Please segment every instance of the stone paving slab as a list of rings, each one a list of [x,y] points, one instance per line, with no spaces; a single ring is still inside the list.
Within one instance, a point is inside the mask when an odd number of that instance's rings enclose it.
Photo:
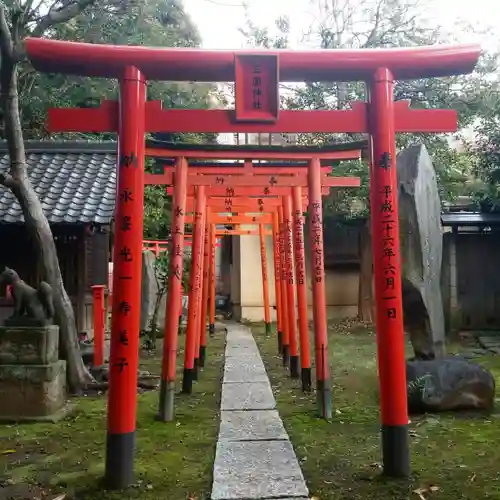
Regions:
[[[233,360],[237,359],[238,360],[244,360],[252,358],[255,358],[258,354],[257,348],[252,347],[238,346],[238,348],[227,348],[225,354],[226,360],[232,359]]]
[[[276,404],[269,382],[245,382],[241,383],[238,382],[234,383],[224,383],[222,388],[221,407],[221,411],[234,410],[266,410],[275,409]]]
[[[275,408],[276,404],[265,368],[257,346],[249,328],[245,326],[228,324],[227,329],[224,376],[221,401],[221,420],[213,475],[212,500],[308,500],[308,491],[298,461],[278,413]]]
[[[278,413],[276,410],[257,410],[253,411],[225,411],[221,412],[221,419],[219,435],[219,440],[242,441],[255,440],[253,441],[266,440],[287,440],[288,437]]]
[[[224,384],[242,382],[268,382],[268,377],[263,363],[260,357],[250,356],[247,358],[233,357],[226,360],[224,372]]]
[[[235,356],[239,354],[244,354],[246,355],[251,354],[257,357],[261,357],[256,344],[253,340],[243,339],[241,340],[227,343],[225,351],[226,356]]]
[[[292,497],[303,497],[308,494],[304,479],[292,446],[289,441],[271,441],[243,442],[219,441],[216,452],[217,456],[214,468],[214,479],[212,493],[212,500],[244,499],[258,499]]]

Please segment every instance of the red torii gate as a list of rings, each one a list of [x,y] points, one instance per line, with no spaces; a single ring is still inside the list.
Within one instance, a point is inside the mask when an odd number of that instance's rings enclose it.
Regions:
[[[114,260],[115,264],[106,468],[106,484],[111,488],[122,488],[132,483],[135,441],[137,364],[140,288],[145,132],[289,132],[366,133],[370,134],[372,231],[374,260],[378,358],[381,404],[383,471],[390,476],[409,476],[410,469],[400,265],[395,148],[395,132],[450,132],[456,130],[456,113],[452,111],[426,110],[411,110],[406,102],[393,102],[394,80],[445,76],[472,72],[481,50],[477,45],[464,45],[372,50],[262,51],[207,51],[195,49],[135,47],[78,43],[27,37],[25,44],[27,55],[36,69],[48,72],[115,78],[120,82],[120,102],[106,103],[95,109],[50,110],[50,131],[119,132],[118,188]],[[295,111],[279,110],[278,81],[366,81],[369,88],[368,103],[353,103],[350,110]],[[236,97],[235,110],[162,110],[160,102],[146,102],[146,79],[178,81],[235,81]],[[322,220],[318,162],[310,170],[314,196],[309,199],[315,222],[310,230],[313,239]],[[314,317],[320,314],[324,304],[314,303]],[[319,393],[330,392],[330,387],[317,387]]]
[[[295,261],[303,274],[305,266],[302,223],[302,211],[295,216],[296,222],[292,225],[292,211],[291,196],[296,190],[299,202],[296,210],[300,209],[301,192],[299,188],[308,186],[308,177],[301,174],[287,175],[285,169],[274,175],[255,174],[261,167],[254,168],[247,156],[267,161],[274,159],[304,159],[314,151],[315,161],[325,160],[330,162],[345,159],[359,159],[361,151],[357,148],[363,143],[346,143],[325,148],[247,148],[243,150],[233,147],[210,145],[197,145],[169,144],[157,141],[149,141],[148,155],[160,158],[180,155],[185,164],[190,158],[245,160],[240,167],[227,167],[232,172],[236,171],[239,175],[226,175],[226,167],[218,175],[200,174],[204,167],[197,167],[184,179],[179,171],[177,176],[182,184],[186,181],[189,197],[196,196],[190,295],[182,392],[191,393],[193,380],[197,380],[199,367],[204,361],[206,340],[205,329],[206,302],[204,298],[208,290],[208,284],[202,283],[200,275],[208,278],[207,260],[202,239],[203,232],[205,245],[209,243],[208,227],[205,220],[206,195],[225,195],[226,210],[230,208],[234,197],[259,196],[263,199],[270,196],[283,195],[286,248],[286,267],[287,279],[283,281],[286,291],[286,305],[283,301],[283,309],[288,309],[288,321],[284,336],[291,341],[282,343],[284,365],[290,363],[291,377],[296,378],[300,377],[295,306],[293,244],[295,240],[297,255]],[[174,319],[166,322],[164,359],[168,361],[163,371],[160,404],[160,417],[167,421],[173,419],[173,402],[175,383],[175,370],[167,368],[173,361],[177,346],[174,336],[178,330]],[[302,358],[302,381],[304,390],[309,390],[311,383],[306,292],[304,279],[297,288],[299,303],[299,327]],[[326,378],[327,371],[326,329],[318,326],[318,320],[315,325],[316,345],[323,345],[322,352],[316,348],[316,366],[321,368],[320,379]],[[328,187],[360,187],[360,178],[326,176],[326,171],[319,179],[323,194],[328,194]],[[186,203],[184,196],[178,196],[175,188],[166,191],[174,196],[174,234],[179,234],[185,221]],[[266,256],[262,255],[262,266],[266,333],[271,334],[267,281]],[[145,184],[172,184],[176,174],[172,171],[145,175]],[[314,294],[324,294],[324,285],[317,280],[313,282]],[[177,258],[175,270],[183,269],[180,255],[172,256]],[[330,417],[331,404],[322,404]],[[326,324],[326,315],[320,320]],[[198,345],[194,345],[198,339],[202,339]],[[198,321],[198,311],[202,312]],[[172,273],[172,288],[174,278]]]

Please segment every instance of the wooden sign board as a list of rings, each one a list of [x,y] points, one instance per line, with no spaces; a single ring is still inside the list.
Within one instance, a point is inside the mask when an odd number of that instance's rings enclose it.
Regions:
[[[277,121],[279,113],[279,61],[277,55],[254,55],[236,54],[235,59],[235,122],[258,122],[273,123]]]

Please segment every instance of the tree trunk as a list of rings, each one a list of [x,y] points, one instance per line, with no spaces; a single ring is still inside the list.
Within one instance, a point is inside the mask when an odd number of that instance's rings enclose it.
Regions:
[[[366,223],[360,230],[360,270],[358,296],[358,315],[361,321],[374,322],[373,281],[373,261],[371,235],[371,222],[369,218]]]
[[[11,190],[21,206],[25,222],[25,226],[33,241],[37,257],[42,264],[44,279],[52,286],[53,292],[56,321],[60,328],[60,337],[64,355],[67,361],[67,378],[70,391],[77,392],[94,380],[84,365],[79,346],[73,308],[64,286],[58,260],[56,248],[49,223],[43,212],[41,203],[28,178],[23,136],[20,118],[18,97],[17,78],[17,64],[11,54],[6,53],[5,47],[2,47],[2,63],[0,75],[1,91],[0,100],[4,116],[5,133],[10,157],[10,175],[1,175],[0,182]]]

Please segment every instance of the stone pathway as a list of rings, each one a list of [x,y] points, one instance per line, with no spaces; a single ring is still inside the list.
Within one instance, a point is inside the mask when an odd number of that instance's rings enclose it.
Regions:
[[[212,500],[246,500],[255,499],[308,500],[308,491],[298,461],[278,413],[267,374],[257,347],[249,328],[238,324],[227,324],[227,342],[225,354],[225,367],[221,403],[221,420],[213,473]]]

